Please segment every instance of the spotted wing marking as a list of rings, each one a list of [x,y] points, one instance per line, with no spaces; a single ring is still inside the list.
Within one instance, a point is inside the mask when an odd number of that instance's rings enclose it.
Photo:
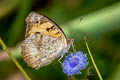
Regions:
[[[64,47],[64,46],[61,41],[60,39],[55,38],[44,35],[38,34],[34,34],[36,35],[32,35],[24,40],[22,47],[22,55],[24,58],[24,59],[28,65],[32,67],[37,69],[41,67],[49,64],[55,59],[61,55],[57,54],[60,53]]]
[[[66,37],[63,32],[58,26],[58,25],[55,24],[55,23],[45,16],[44,15],[33,12],[31,12],[26,19],[27,25],[26,33],[26,37],[30,36],[31,34],[35,34],[36,32],[40,32],[42,34],[53,37],[60,38],[65,46],[67,46],[67,42]]]

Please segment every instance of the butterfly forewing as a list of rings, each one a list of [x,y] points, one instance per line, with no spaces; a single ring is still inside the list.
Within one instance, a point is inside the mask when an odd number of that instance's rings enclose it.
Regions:
[[[34,33],[39,32],[42,34],[54,37],[59,38],[62,40],[63,44],[65,44],[65,46],[67,46],[67,42],[66,37],[64,33],[60,27],[54,22],[50,19],[42,14],[34,13],[36,12],[31,12],[26,19],[27,26],[26,33],[26,37],[32,34],[36,34]]]

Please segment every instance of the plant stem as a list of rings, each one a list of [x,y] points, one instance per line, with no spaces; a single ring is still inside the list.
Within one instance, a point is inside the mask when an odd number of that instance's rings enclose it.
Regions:
[[[23,74],[24,76],[27,80],[31,80],[29,76],[27,74],[22,67],[18,62],[16,59],[9,50],[5,44],[0,37],[0,43],[4,51],[5,50],[6,51],[14,63]]]
[[[93,58],[90,50],[87,42],[86,37],[84,37],[85,43],[88,50],[88,52],[90,56],[91,60],[96,71],[100,80],[104,80],[103,79],[99,71],[99,69],[98,69],[96,64]]]

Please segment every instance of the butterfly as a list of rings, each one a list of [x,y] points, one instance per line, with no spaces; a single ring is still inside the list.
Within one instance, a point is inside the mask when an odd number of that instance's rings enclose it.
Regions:
[[[53,21],[49,18],[42,14],[37,13],[35,12],[31,12],[26,19],[27,28],[26,29],[25,39],[22,43],[21,49],[22,51],[21,53],[24,59],[24,60],[28,65],[29,66],[33,68],[38,69],[41,67],[51,64],[53,60],[54,60],[59,57],[65,55],[63,54],[67,53],[71,45],[73,44],[74,40],[75,39],[71,39],[67,40],[66,36],[60,27]]]

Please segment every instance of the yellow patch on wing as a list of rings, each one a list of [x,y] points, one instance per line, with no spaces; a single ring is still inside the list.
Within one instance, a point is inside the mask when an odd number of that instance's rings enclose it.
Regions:
[[[61,36],[61,34],[58,29],[50,29],[53,25],[52,23],[48,22],[40,24],[39,23],[35,24],[33,24],[29,32],[28,33],[29,35],[34,34],[37,32],[41,32],[39,33],[46,35],[53,37],[60,38]],[[49,32],[47,29],[49,28]]]

